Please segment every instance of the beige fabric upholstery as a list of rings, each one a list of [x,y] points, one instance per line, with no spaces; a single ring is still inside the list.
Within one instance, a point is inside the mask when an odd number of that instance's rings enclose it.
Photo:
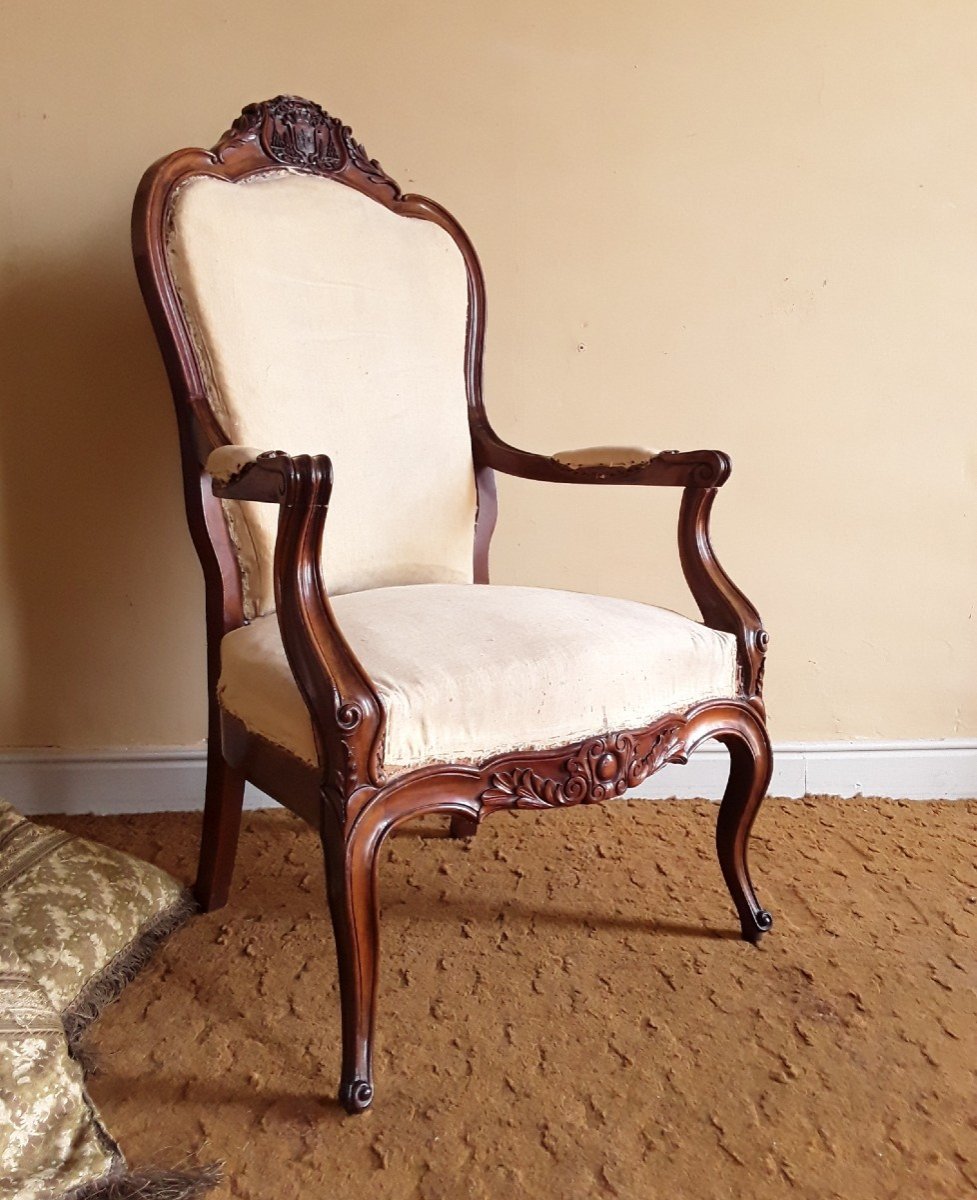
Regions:
[[[175,199],[169,245],[170,265],[209,377],[207,383],[215,412],[231,442],[300,454],[326,453],[334,461],[335,483],[326,537],[324,573],[332,594],[407,582],[471,582],[475,493],[464,379],[464,352],[467,315],[467,273],[460,252],[448,234],[430,221],[401,217],[346,185],[316,176],[280,171],[238,184],[201,176],[186,183]],[[272,506],[225,502],[241,561],[248,616],[274,610],[271,566],[278,511]]]
[[[640,447],[610,446],[599,446],[573,450],[556,452],[551,456],[554,460],[572,468],[589,467],[627,467],[650,461],[657,456],[658,452],[651,449]]]
[[[601,733],[641,727],[671,711],[682,711],[700,700],[736,695],[735,639],[669,611],[620,599],[533,588],[480,585],[430,585],[387,588],[338,596],[332,606],[345,636],[378,689],[387,712],[385,766],[390,773],[433,762],[481,762],[497,754],[522,748],[558,746]],[[307,762],[316,762],[311,724],[284,655],[274,614],[227,634],[222,643],[221,705],[253,730]]]

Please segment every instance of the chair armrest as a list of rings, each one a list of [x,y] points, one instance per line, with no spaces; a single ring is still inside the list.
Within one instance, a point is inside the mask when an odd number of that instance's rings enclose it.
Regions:
[[[717,490],[728,478],[732,467],[728,456],[720,451],[659,452],[629,447],[604,447],[561,452],[549,457],[520,450],[502,441],[483,418],[472,430],[477,467],[535,480],[571,483],[625,484],[644,486],[678,486],[684,489],[679,519],[678,541],[683,574],[707,626],[732,634],[736,638],[742,690],[747,699],[763,712],[762,687],[768,637],[756,609],[725,572],[715,555],[710,539],[709,518]]]
[[[281,451],[261,451],[255,448],[235,445],[223,445],[212,451],[206,460],[205,471],[213,479],[213,493],[223,499],[249,500],[281,504],[285,496],[290,465],[298,461]],[[330,461],[323,456],[316,456],[326,464]],[[331,483],[331,464],[328,468]]]
[[[226,484],[239,475],[249,466],[268,453],[255,448],[237,445],[222,445],[211,452],[206,460],[205,469],[215,482],[221,485]]]
[[[474,430],[475,455],[480,465],[515,476],[541,481],[586,484],[612,484],[645,486],[720,487],[730,475],[731,466],[728,456],[718,451],[655,451],[637,447],[596,447],[579,450],[564,451],[548,456],[521,450],[504,442],[489,428],[483,426]]]
[[[311,506],[327,507],[332,487],[332,468],[330,459],[324,455],[309,456],[305,455],[291,456],[282,451],[260,451],[255,448],[235,445],[217,447],[207,458],[205,469],[213,481],[213,493],[220,498],[282,504],[304,503]],[[312,471],[318,478],[318,486],[303,490],[303,500],[297,500],[296,488],[302,471]]]

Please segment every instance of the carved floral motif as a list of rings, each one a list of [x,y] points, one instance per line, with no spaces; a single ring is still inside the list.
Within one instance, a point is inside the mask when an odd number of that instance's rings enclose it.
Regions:
[[[678,733],[684,723],[677,721],[659,729],[647,751],[643,751],[637,738],[631,734],[617,733],[591,739],[583,744],[576,753],[565,760],[557,778],[536,773],[530,768],[513,768],[492,773],[488,787],[479,796],[480,803],[487,808],[508,807],[527,809],[541,809],[599,802],[619,795],[636,786],[667,763],[685,761],[684,746]]]
[[[350,161],[353,165],[373,182],[387,185],[393,188],[396,195],[401,195],[399,185],[387,175],[377,160],[369,157],[364,147],[354,138],[350,127],[345,125],[339,130]]]

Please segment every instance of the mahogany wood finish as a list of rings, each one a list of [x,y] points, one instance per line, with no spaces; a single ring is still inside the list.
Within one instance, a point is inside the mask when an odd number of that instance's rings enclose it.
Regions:
[[[572,466],[509,446],[493,432],[483,407],[481,387],[485,300],[480,264],[464,231],[442,207],[420,196],[405,195],[340,122],[312,103],[290,96],[248,106],[212,150],[188,149],[171,154],[146,171],[133,211],[133,245],[138,276],[168,372],[179,422],[187,516],[206,582],[209,720],[208,776],[197,897],[205,911],[224,904],[230,885],[246,778],[314,825],[321,836],[340,976],[343,1037],[340,1099],[349,1112],[362,1112],[373,1100],[372,1056],[378,956],[377,863],[381,847],[393,828],[428,813],[449,815],[454,836],[470,836],[484,816],[500,809],[556,809],[620,796],[668,763],[683,762],[707,738],[726,743],[732,760],[729,781],[719,811],[716,838],[720,865],[747,940],[756,941],[773,923],[754,893],[746,858],[750,832],[773,768],[762,699],[762,677],[767,638],[755,609],[719,566],[708,535],[710,508],[731,467],[727,456],[717,451],[665,452],[631,466]],[[230,442],[210,406],[201,365],[168,266],[165,239],[174,191],[192,176],[207,175],[234,182],[282,168],[331,177],[407,218],[434,221],[453,237],[467,263],[469,314],[464,364],[478,501],[474,543],[475,583],[488,583],[488,550],[496,516],[494,471],[560,483],[682,487],[678,536],[682,568],[706,624],[736,636],[741,681],[738,696],[665,716],[649,728],[610,733],[557,749],[509,754],[478,766],[441,764],[385,778],[382,761],[385,715],[381,699],[333,616],[320,568],[320,552],[332,486],[332,467],[326,455],[264,454],[223,485],[214,484],[204,468],[209,452]],[[319,765],[312,767],[247,730],[241,722],[220,710],[217,698],[221,638],[244,623],[241,585],[220,498],[263,501],[281,506],[274,566],[277,612],[286,655],[312,720]]]

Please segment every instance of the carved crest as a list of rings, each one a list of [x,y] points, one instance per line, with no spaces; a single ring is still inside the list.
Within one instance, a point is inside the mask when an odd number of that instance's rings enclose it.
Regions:
[[[371,183],[389,186],[397,197],[401,194],[399,187],[353,136],[351,130],[317,104],[299,97],[282,95],[271,100],[249,104],[233,124],[231,134],[238,136],[255,134],[266,157],[284,166],[309,168],[324,173],[339,172],[349,166],[364,175]]]
[[[515,768],[492,773],[488,787],[480,794],[479,801],[487,808],[510,807],[529,809],[561,807],[598,802],[620,795],[639,784],[667,763],[685,761],[684,746],[678,734],[684,722],[676,720],[660,728],[646,750],[635,735],[623,733],[610,734],[588,740],[570,757],[564,761],[557,777],[539,774],[528,768]]]

